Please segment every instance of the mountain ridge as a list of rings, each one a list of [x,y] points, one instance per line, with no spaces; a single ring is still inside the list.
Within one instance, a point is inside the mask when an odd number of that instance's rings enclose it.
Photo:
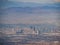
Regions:
[[[15,7],[41,7],[45,6],[50,7],[60,7],[59,4],[60,6],[60,2],[56,3],[49,3],[41,4],[43,3],[38,3],[26,2],[18,2],[6,1],[8,2],[4,2],[2,6],[2,8],[6,8]]]

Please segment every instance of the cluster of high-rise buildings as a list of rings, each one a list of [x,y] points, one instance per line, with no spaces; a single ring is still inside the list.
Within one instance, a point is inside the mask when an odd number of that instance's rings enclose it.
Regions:
[[[30,26],[26,25],[27,26],[24,25],[22,26],[14,26],[16,27],[11,26],[6,28],[7,27],[0,28],[0,31],[4,32],[2,33],[11,34],[39,34],[46,33],[55,32],[53,33],[58,32],[60,31],[58,27],[56,26],[50,26],[42,25],[44,26],[40,25],[36,26],[38,25],[31,25],[33,26],[29,25]]]

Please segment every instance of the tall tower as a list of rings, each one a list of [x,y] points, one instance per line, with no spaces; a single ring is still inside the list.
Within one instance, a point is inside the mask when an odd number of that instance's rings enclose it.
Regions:
[[[36,33],[38,36],[39,32],[38,29]]]

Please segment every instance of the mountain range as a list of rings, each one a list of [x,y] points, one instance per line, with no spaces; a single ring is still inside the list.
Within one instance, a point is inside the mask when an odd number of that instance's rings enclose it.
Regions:
[[[37,12],[41,13],[39,12],[43,12],[43,10],[46,10],[44,11],[45,13],[47,9],[48,10],[50,10],[48,11],[53,10],[54,13],[55,9],[57,11],[58,10],[59,12],[60,8],[60,2],[52,3],[44,3],[46,4],[42,3],[38,3],[26,2],[17,2],[9,1],[5,1],[0,3],[1,4],[3,5],[0,5],[1,9],[0,7],[0,14],[2,14],[4,12],[5,15],[5,12],[15,12],[13,13],[18,12],[24,13],[22,12],[26,13],[26,12],[30,13],[35,12],[35,13]]]
[[[56,7],[60,8],[60,2],[50,3],[44,3],[46,4],[42,3],[38,3],[26,2],[16,2],[10,1],[7,1],[0,3],[1,4],[3,5],[0,5],[2,8],[6,8],[15,7],[39,7],[48,8],[51,7],[49,8],[53,7],[52,8]]]

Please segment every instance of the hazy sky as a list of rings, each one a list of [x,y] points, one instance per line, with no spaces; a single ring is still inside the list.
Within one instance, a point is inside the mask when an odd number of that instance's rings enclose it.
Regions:
[[[19,2],[51,3],[57,1],[57,0],[9,0],[9,1],[18,1]],[[58,1],[59,1],[59,0]]]

